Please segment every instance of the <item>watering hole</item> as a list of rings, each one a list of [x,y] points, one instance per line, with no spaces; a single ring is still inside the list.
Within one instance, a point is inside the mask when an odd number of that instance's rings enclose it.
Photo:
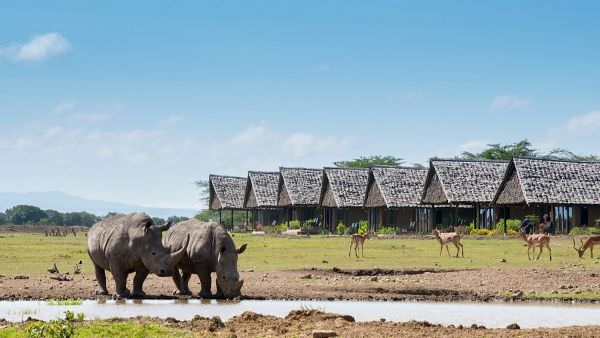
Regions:
[[[219,316],[223,320],[227,320],[246,311],[250,311],[261,314],[283,317],[293,310],[306,309],[314,309],[337,314],[351,315],[358,321],[374,321],[383,318],[388,321],[401,322],[415,320],[446,325],[469,325],[474,324],[483,325],[489,328],[503,328],[512,323],[518,323],[522,328],[561,327],[579,325],[596,325],[600,316],[600,305],[564,304],[500,304],[478,303],[400,302],[357,301],[297,301],[263,300],[224,301],[210,300],[155,300],[97,301],[87,300],[78,305],[51,305],[44,301],[0,301],[0,318],[15,322],[24,320],[28,317],[43,320],[48,320],[63,316],[64,311],[69,310],[79,313],[84,313],[87,319],[127,318],[139,316],[145,316],[165,318],[172,317],[181,320],[191,320],[196,314],[205,317]]]

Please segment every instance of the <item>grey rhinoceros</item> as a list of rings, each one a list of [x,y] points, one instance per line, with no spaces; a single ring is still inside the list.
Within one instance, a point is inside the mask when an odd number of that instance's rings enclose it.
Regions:
[[[144,213],[132,213],[127,215],[119,214],[103,220],[93,225],[88,232],[88,252],[95,268],[96,279],[99,287],[96,293],[107,295],[105,269],[112,273],[116,286],[116,297],[127,298],[131,296],[135,298],[144,297],[143,283],[150,272],[163,277],[172,275],[176,265],[185,252],[187,244],[184,239],[180,249],[174,252],[161,244],[161,233],[170,227],[170,223],[160,226],[155,225],[150,217]],[[135,272],[133,284],[133,294],[126,288],[127,274]]]
[[[218,224],[213,222],[207,223],[195,219],[191,219],[174,224],[166,233],[163,239],[164,246],[170,246],[172,250],[179,250],[185,246],[186,236],[190,237],[186,252],[176,267],[182,270],[182,274],[175,270],[172,277],[177,289],[173,292],[186,295],[191,294],[188,284],[192,274],[198,275],[201,283],[200,297],[205,298],[211,298],[211,272],[216,272],[216,281],[217,289],[216,298],[234,298],[240,296],[243,280],[239,280],[239,274],[237,268],[238,255],[246,250],[246,243],[237,250],[232,239],[226,230]]]

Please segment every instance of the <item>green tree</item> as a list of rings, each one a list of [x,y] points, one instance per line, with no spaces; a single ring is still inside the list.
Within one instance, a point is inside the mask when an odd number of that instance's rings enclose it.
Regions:
[[[43,219],[48,217],[45,211],[41,210],[39,207],[28,205],[17,205],[10,209],[6,210],[6,214],[10,223],[17,225],[28,224],[37,224]]]
[[[152,217],[152,220],[155,225],[161,225],[166,223],[166,220],[162,218],[156,217]]]
[[[566,149],[560,148],[555,149],[546,154],[541,153],[539,150],[535,149],[527,139],[525,139],[515,143],[506,145],[498,144],[488,144],[488,148],[479,153],[463,152],[460,156],[461,158],[470,159],[506,160],[510,160],[514,157],[522,157],[545,158],[571,160],[583,161],[596,160],[600,160],[599,156],[591,154],[587,155],[580,154],[576,154]]]
[[[195,182],[195,183],[197,187],[200,191],[200,198],[199,200],[205,204],[207,207],[209,203],[209,198],[210,190],[209,181],[205,180],[199,180]]]
[[[0,212],[0,225],[3,225],[8,223],[8,219],[5,213]]]
[[[189,220],[189,217],[179,216],[171,216],[167,218],[167,222],[172,222],[172,224],[175,224],[179,222]],[[162,224],[164,224],[163,222]]]
[[[403,164],[404,162],[402,158],[391,156],[380,156],[376,155],[367,157],[363,156],[347,161],[342,161],[334,162],[335,167],[352,168],[369,168],[373,166],[380,165],[384,165],[397,166]]]
[[[212,221],[219,222],[219,211],[206,209],[197,214],[195,217],[197,219],[205,222]],[[234,225],[243,225],[246,221],[246,211],[234,211],[233,214],[234,221]],[[223,210],[221,219],[223,224],[230,225],[231,223],[231,211],[227,210]],[[248,216],[249,217],[248,222],[251,223],[251,214],[249,211]]]
[[[479,153],[463,152],[460,157],[467,159],[477,159],[500,160],[511,160],[514,156],[529,157],[538,157],[539,155],[538,150],[534,149],[531,144],[526,138],[516,143],[506,145],[498,144],[489,144],[488,148]]]

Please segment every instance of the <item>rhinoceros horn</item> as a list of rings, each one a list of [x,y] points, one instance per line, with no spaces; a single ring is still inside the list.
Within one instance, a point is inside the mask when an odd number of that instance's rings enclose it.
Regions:
[[[189,243],[190,237],[190,236],[188,233],[184,247],[179,250],[170,254],[171,256],[171,257],[175,263],[179,262],[179,261],[186,252],[187,247]]]
[[[235,289],[236,293],[236,294],[240,294],[241,293],[241,289],[243,285],[244,281],[245,280],[240,280],[236,285]]]
[[[168,222],[160,226],[155,226],[156,229],[161,232],[167,231],[171,226],[172,225],[172,221],[168,221]]]

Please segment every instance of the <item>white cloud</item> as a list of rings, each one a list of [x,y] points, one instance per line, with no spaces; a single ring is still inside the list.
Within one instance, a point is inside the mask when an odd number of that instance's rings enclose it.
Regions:
[[[582,115],[576,116],[570,119],[563,125],[561,129],[566,132],[570,134],[591,134],[600,131],[600,111],[592,111]]]
[[[509,95],[497,95],[492,101],[489,107],[489,111],[502,111],[521,110],[525,110],[529,108],[533,101],[533,97],[526,98],[517,96]]]
[[[483,150],[491,143],[487,140],[484,140],[475,139],[471,140],[468,140],[461,144],[457,147],[458,152],[462,153],[463,152],[478,152]]]
[[[248,144],[249,143],[258,142],[265,139],[268,135],[269,131],[266,123],[263,122],[258,125],[252,125],[248,127],[248,128],[232,137],[229,141],[229,143],[236,145]]]
[[[184,116],[173,114],[171,114],[159,122],[159,126],[164,127],[173,127],[179,124],[185,120]]]
[[[349,137],[339,139],[333,136],[319,136],[306,133],[298,132],[292,134],[283,140],[282,146],[283,152],[291,151],[295,157],[303,157],[310,154],[331,151],[350,145],[353,141],[353,139]]]
[[[76,107],[77,103],[76,101],[63,101],[58,104],[50,113],[52,115],[59,115],[65,112],[71,111],[72,109]]]
[[[91,123],[93,124],[98,123],[105,122],[111,119],[112,115],[108,113],[101,113],[97,112],[95,113],[77,113],[70,116],[70,121],[74,122]]]
[[[53,32],[33,36],[30,41],[24,44],[14,44],[7,47],[0,47],[0,56],[8,59],[14,62],[37,62],[64,54],[71,49],[70,43],[60,33]]]

